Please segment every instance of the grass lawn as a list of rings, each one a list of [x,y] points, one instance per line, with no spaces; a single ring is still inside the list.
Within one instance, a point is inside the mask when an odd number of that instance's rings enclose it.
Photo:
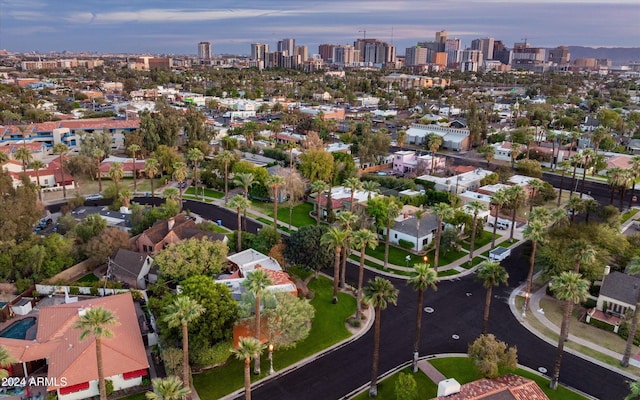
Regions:
[[[633,208],[632,209],[621,215],[621,223],[624,223],[640,211],[639,209]]]
[[[266,219],[261,217],[257,217],[256,220],[262,223],[267,226],[273,227],[273,220]],[[279,224],[278,229],[289,233],[294,232],[292,229],[291,232],[288,228]]]
[[[119,399],[122,400],[146,400],[146,398],[145,393],[139,393],[137,394],[132,395]]]
[[[77,280],[76,283],[91,283],[96,282],[100,280],[95,274],[91,273],[90,273],[86,275]]]
[[[437,384],[433,383],[423,372],[419,371],[415,374],[412,373],[412,367],[410,366],[395,373],[381,381],[379,381],[377,386],[378,392],[377,398],[382,399],[396,399],[395,386],[401,372],[402,373],[410,373],[416,381],[418,389],[418,399],[430,399],[436,397],[437,393]],[[368,390],[368,386],[366,390],[353,398],[355,400],[362,400],[369,399]]]
[[[321,276],[318,280],[311,280],[309,288],[315,291],[315,297],[311,302],[316,311],[310,335],[295,347],[289,350],[275,351],[273,356],[274,368],[279,370],[331,346],[349,337],[350,334],[345,325],[345,320],[356,312],[356,302],[354,297],[344,293],[339,293],[339,303],[335,305],[331,303],[332,297],[332,280]],[[201,399],[217,399],[238,389],[242,388],[244,383],[243,376],[244,363],[231,357],[225,366],[206,371],[200,374],[194,375],[194,384]],[[251,376],[254,381],[265,377],[269,368],[268,354],[264,353],[261,359],[261,376]]]
[[[411,258],[411,261],[409,262],[409,266],[413,265],[414,263],[422,261],[421,257],[410,253],[402,249],[389,245],[389,254],[388,259],[389,263],[399,266],[406,266],[406,258],[408,254]],[[366,254],[375,258],[382,261],[384,260],[385,249],[385,245],[384,241],[380,241],[379,245],[374,249],[366,248]]]
[[[460,383],[463,384],[482,378],[482,376],[477,372],[471,359],[464,357],[453,357],[451,358],[439,358],[430,360],[431,364],[447,377],[454,378]],[[584,397],[572,391],[560,386],[555,391],[549,388],[549,380],[525,370],[521,369],[517,369],[512,373],[534,380],[551,400],[584,400]]]
[[[291,225],[299,228],[304,226],[311,225],[316,225],[316,220],[308,214],[313,210],[313,204],[304,202],[293,206],[292,212]],[[278,212],[278,220],[289,224],[289,207],[288,203],[282,203],[283,207],[279,207]]]
[[[463,257],[468,257],[468,253],[464,251],[458,251],[453,249],[449,249],[445,253],[442,248],[439,255],[439,266],[444,266],[449,264]],[[429,260],[433,261],[435,252],[434,250],[430,250],[428,256],[429,256]]]
[[[445,277],[455,275],[459,273],[459,272],[454,269],[450,269],[448,270],[439,270],[438,273],[438,277]]]
[[[220,199],[224,197],[224,193],[214,190],[205,188],[205,197]],[[193,187],[188,187],[184,192],[184,194],[191,195],[195,196],[195,188]],[[202,189],[199,185],[198,190],[198,197],[200,197],[201,199],[202,193]]]
[[[492,238],[492,234],[486,231],[483,231],[481,235],[476,235],[475,244],[474,248],[477,250],[478,249],[487,244],[491,243]],[[470,250],[470,236],[462,245],[462,247],[468,251]],[[496,233],[496,241],[500,236],[501,235],[497,234]]]

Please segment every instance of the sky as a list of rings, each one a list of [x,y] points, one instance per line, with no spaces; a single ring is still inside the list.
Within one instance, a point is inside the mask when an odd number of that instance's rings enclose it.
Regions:
[[[294,38],[297,45],[308,45],[310,54],[317,53],[319,43],[352,44],[356,38],[375,38],[396,44],[398,55],[404,54],[405,48],[416,45],[418,41],[434,40],[436,31],[447,30],[449,38],[460,38],[464,49],[475,38],[493,37],[510,47],[526,38],[533,47],[554,47],[560,45],[577,45],[597,47],[640,47],[640,0],[329,0],[208,0],[0,0],[0,49],[21,52],[42,52],[59,51],[113,53],[196,54],[198,41],[212,42],[213,53],[250,54],[250,44],[256,42],[269,43],[273,52],[278,41],[284,38]]]

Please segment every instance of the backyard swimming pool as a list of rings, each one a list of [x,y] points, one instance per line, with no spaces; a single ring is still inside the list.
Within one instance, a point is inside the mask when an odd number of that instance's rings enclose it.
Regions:
[[[27,338],[27,332],[36,322],[36,318],[32,317],[28,317],[17,321],[13,323],[6,328],[0,331],[0,337],[16,339],[31,339],[35,338],[35,333],[29,336],[33,336],[33,338]]]

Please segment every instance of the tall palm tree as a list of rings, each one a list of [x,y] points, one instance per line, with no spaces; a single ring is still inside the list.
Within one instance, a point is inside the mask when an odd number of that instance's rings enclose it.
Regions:
[[[428,213],[428,210],[424,209],[422,205],[420,205],[420,207],[415,211],[416,225],[416,251],[420,253],[421,249],[419,244],[420,232],[420,227],[421,221],[424,215]]]
[[[178,296],[175,300],[164,308],[165,314],[163,318],[170,328],[181,327],[182,332],[183,362],[183,382],[186,387],[190,387],[189,351],[188,330],[188,325],[197,319],[205,312],[205,308],[195,300],[192,299],[187,296]]]
[[[358,190],[362,190],[363,185],[359,178],[357,177],[349,177],[351,178],[347,178],[343,184],[346,188],[350,189],[350,204],[349,211],[353,211],[355,192]]]
[[[566,202],[565,208],[570,211],[571,216],[570,220],[572,224],[575,220],[575,216],[583,211],[584,207],[584,200],[583,200],[578,197],[571,197],[567,203]]]
[[[8,375],[8,370],[11,366],[16,360],[10,355],[5,347],[1,346],[0,347],[0,368],[4,368],[5,369],[0,369],[0,378],[7,378],[9,374]]]
[[[362,188],[366,193],[367,191],[367,200],[371,199],[373,193],[379,193],[380,188],[380,184],[376,181],[367,180],[362,183]]]
[[[26,146],[21,146],[23,147],[18,148],[14,154],[14,158],[22,163],[23,171],[23,173],[26,173],[27,166],[29,162],[33,159],[33,156],[31,152]]]
[[[557,207],[560,207],[561,200],[563,187],[564,183],[564,179],[566,174],[566,171],[570,168],[571,164],[568,160],[563,160],[557,165],[561,168],[562,172],[559,188],[557,204]]]
[[[385,242],[384,268],[388,268],[388,258],[389,252],[390,234],[391,224],[399,214],[402,207],[402,205],[397,198],[391,196],[385,198],[387,202],[386,205],[386,210],[385,221],[386,225]]]
[[[469,265],[472,265],[473,261],[473,255],[475,247],[475,242],[476,236],[478,215],[480,211],[486,210],[486,207],[480,202],[476,200],[469,202],[466,206],[473,214],[472,230],[471,237],[469,259]]]
[[[165,378],[156,378],[152,379],[152,391],[145,393],[145,397],[149,400],[184,400],[191,391],[188,387],[184,387],[184,385],[178,376],[169,376]]]
[[[444,141],[442,136],[435,134],[430,134],[428,140],[428,146],[432,157],[431,174],[433,174],[435,169],[435,159],[437,150],[438,150],[443,143]]]
[[[564,346],[569,334],[569,330],[570,320],[574,304],[578,304],[586,299],[588,295],[589,282],[578,273],[565,271],[552,279],[551,289],[558,300],[564,301],[563,317],[561,327],[554,368],[550,385],[550,389],[557,389],[559,378]]]
[[[632,181],[631,195],[629,201],[628,207],[631,209],[633,196],[635,195],[636,181],[640,174],[640,155],[635,155],[629,162],[630,165],[629,174]]]
[[[224,169],[225,193],[224,200],[226,205],[228,201],[228,184],[229,166],[234,159],[234,154],[229,151],[225,150],[220,153],[216,158],[223,163]]]
[[[250,367],[252,359],[259,360],[261,354],[265,347],[259,340],[251,337],[240,337],[239,340],[238,349],[231,350],[238,360],[244,361],[244,376],[245,396],[245,400],[251,400],[251,384]]]
[[[246,211],[251,205],[251,201],[243,196],[238,194],[232,198],[229,202],[229,207],[236,209],[237,213],[237,221],[238,225],[237,238],[237,252],[242,251],[242,212],[246,212]]]
[[[489,261],[485,261],[478,271],[477,279],[483,281],[483,286],[487,289],[485,301],[485,305],[483,317],[483,323],[482,334],[487,334],[490,308],[493,287],[502,284],[507,284],[509,276],[506,270],[501,266],[499,262]]]
[[[577,239],[572,242],[569,246],[569,251],[574,257],[574,272],[579,274],[581,266],[593,264],[596,260],[597,256],[597,249],[584,239]]]
[[[496,232],[500,211],[503,206],[508,203],[509,199],[508,192],[507,194],[506,189],[502,188],[495,192],[491,197],[491,203],[494,207],[495,214],[493,226],[491,249],[495,247]]]
[[[141,149],[142,148],[138,145],[136,144],[132,144],[127,147],[128,152],[132,155],[131,156],[133,161],[133,178],[134,188],[133,187],[134,194],[137,190],[137,173],[136,156]]]
[[[595,158],[596,154],[590,149],[586,149],[582,152],[583,162],[583,174],[581,182],[580,194],[580,198],[583,199],[585,181],[586,179],[586,173],[587,169],[591,167],[592,164],[595,164]]]
[[[154,187],[154,180],[155,176],[159,173],[159,164],[156,158],[148,158],[145,162],[145,174],[150,180],[151,192],[152,200],[155,196]]]
[[[585,213],[585,221],[588,225],[589,224],[590,216],[591,214],[596,212],[600,210],[600,205],[597,200],[593,199],[584,199],[582,203],[583,209]]]
[[[117,324],[117,319],[111,311],[100,307],[96,307],[87,310],[78,320],[75,325],[75,328],[81,330],[80,339],[82,340],[91,335],[95,340],[97,365],[99,386],[100,400],[106,400],[107,398],[103,364],[102,345],[102,339],[112,338],[113,332],[108,328]]]
[[[30,163],[29,167],[35,171],[36,176],[36,180],[39,198],[40,201],[42,201],[42,188],[40,182],[40,176],[39,172],[40,170],[45,168],[47,166],[42,161],[38,160],[34,160]]]
[[[362,296],[366,248],[368,247],[374,250],[378,245],[377,235],[373,232],[367,229],[361,229],[353,233],[352,237],[353,239],[351,245],[360,252],[360,262],[358,280],[357,303],[356,320],[360,320],[362,312]]]
[[[162,194],[163,198],[167,200],[172,200],[170,201],[178,202],[179,200],[179,193],[178,189],[173,187],[169,187],[164,190]]]
[[[92,152],[92,157],[95,159],[96,163],[96,167],[97,175],[99,186],[99,193],[103,192],[102,191],[102,186],[101,175],[100,166],[102,159],[103,158],[105,154],[104,150],[103,150],[99,148],[95,148]]]
[[[245,279],[242,284],[247,290],[254,295],[255,301],[255,320],[254,337],[260,344],[261,340],[261,299],[269,286],[273,285],[273,282],[267,273],[261,269],[255,269]],[[255,357],[254,370],[254,374],[259,375],[261,370],[260,367],[260,356],[259,354]]]
[[[571,198],[576,187],[576,173],[578,165],[581,165],[583,161],[583,157],[578,153],[577,153],[572,156],[571,157],[569,161],[573,167],[572,180],[571,179],[570,195],[569,197]]]
[[[340,287],[345,289],[346,283],[346,263],[348,256],[348,251],[351,246],[351,240],[352,228],[357,222],[359,218],[357,215],[349,211],[342,211],[337,217],[337,221],[340,225],[347,233],[344,244],[342,247],[341,263],[340,282]]]
[[[193,163],[194,175],[193,182],[195,187],[195,191],[196,197],[198,192],[198,166],[200,162],[204,160],[204,155],[200,149],[194,147],[189,150],[187,154],[187,159]],[[203,201],[204,199],[204,186],[203,188]]]
[[[373,281],[370,280],[368,285],[364,289],[364,298],[367,303],[375,309],[374,338],[374,342],[371,385],[369,392],[370,397],[377,397],[377,388],[379,357],[380,334],[381,320],[381,311],[387,308],[389,303],[396,305],[397,303],[398,291],[389,280],[376,276]]]
[[[285,184],[285,178],[279,175],[270,175],[266,180],[265,184],[271,189],[273,197],[273,220],[274,228],[277,232],[278,226],[278,214],[279,192],[279,188]]]
[[[511,207],[512,205],[512,217],[510,235],[510,241],[513,242],[514,231],[516,223],[517,210],[522,199],[524,199],[525,195],[524,189],[518,185],[514,185],[507,189],[507,192],[509,196],[510,202]]]
[[[535,258],[538,244],[542,243],[546,240],[547,230],[543,223],[537,219],[531,219],[523,231],[524,238],[530,240],[532,243],[532,249],[529,262],[529,270],[525,295],[525,299],[523,307],[523,311],[529,310],[529,303],[533,280],[533,275],[535,264]]]
[[[334,250],[334,274],[333,297],[333,304],[338,304],[338,290],[340,270],[340,261],[341,251],[348,233],[344,230],[337,227],[331,227],[328,231],[323,234],[321,238],[321,244],[329,247]]]
[[[399,145],[401,152],[406,141],[407,135],[407,134],[406,130],[401,129],[396,132],[396,138],[397,144]]]
[[[53,146],[53,154],[59,155],[61,175],[63,191],[63,196],[66,200],[67,195],[66,194],[66,184],[64,164],[64,155],[68,152],[68,148],[66,144],[61,142],[57,143]]]
[[[123,179],[124,175],[124,170],[122,164],[119,162],[113,162],[110,167],[109,170],[109,175],[113,182],[114,182],[116,189],[116,197],[119,197],[120,188],[119,187],[119,182]]]
[[[316,218],[317,226],[319,226],[322,212],[321,203],[321,199],[322,195],[325,191],[330,190],[330,186],[326,182],[319,180],[312,182],[310,187],[310,191],[317,194],[316,199],[316,203],[317,207],[316,212]]]
[[[628,367],[634,341],[637,329],[638,321],[638,315],[640,311],[640,292],[639,290],[636,299],[636,305],[633,314],[623,357],[621,361],[621,366]],[[631,261],[628,267],[627,272],[628,275],[635,275],[640,274],[640,257],[636,256]]]
[[[530,190],[529,205],[529,209],[530,213],[533,210],[535,198],[538,193],[540,193],[540,191],[544,189],[545,185],[544,181],[543,181],[539,179],[531,179],[528,183]]]
[[[238,173],[234,175],[234,184],[238,185],[243,187],[244,197],[248,199],[249,188],[256,182],[254,174],[250,173]],[[246,208],[244,211],[244,229],[247,229],[246,225],[247,217],[246,212]]]
[[[445,220],[452,219],[455,213],[453,208],[448,204],[442,202],[431,207],[431,212],[438,217],[438,225],[436,235],[435,248],[435,252],[433,265],[436,272],[438,271],[439,261],[439,256],[442,233],[442,226]]]
[[[412,285],[414,290],[418,293],[416,316],[416,328],[413,353],[413,369],[414,373],[417,372],[417,363],[419,355],[419,347],[421,336],[421,329],[424,293],[426,289],[430,288],[435,291],[438,280],[437,272],[427,264],[423,263],[414,264],[414,274],[409,278],[408,283]]]
[[[180,161],[173,164],[174,174],[173,172],[174,177],[179,184],[180,200],[182,200],[183,196],[183,182],[186,181],[189,172],[186,163]]]
[[[127,189],[123,189],[119,194],[119,199],[121,202],[122,206],[126,207],[128,208],[130,204],[130,201],[132,197],[132,192]]]

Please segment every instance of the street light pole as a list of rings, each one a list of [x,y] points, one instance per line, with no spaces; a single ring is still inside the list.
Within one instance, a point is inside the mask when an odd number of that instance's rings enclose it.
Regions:
[[[411,260],[411,256],[409,255],[408,254],[405,258],[406,264],[407,269],[409,265],[409,263]]]
[[[273,344],[269,344],[268,348],[269,352],[269,358],[270,364],[269,375],[270,375],[274,374],[273,361],[273,351],[274,347]]]

